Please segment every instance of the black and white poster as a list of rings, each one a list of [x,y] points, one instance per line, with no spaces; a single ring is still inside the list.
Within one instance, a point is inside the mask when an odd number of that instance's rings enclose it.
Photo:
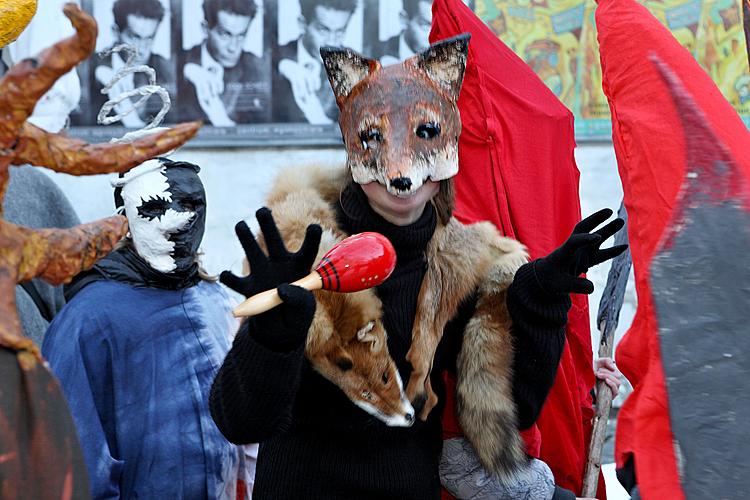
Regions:
[[[162,101],[155,94],[145,100],[144,105],[136,108],[134,112],[122,114],[141,97],[134,92],[150,82],[145,72],[130,73],[117,80],[116,75],[127,63],[130,52],[112,52],[113,47],[126,44],[136,49],[131,64],[135,66],[146,65],[154,70],[157,84],[165,89],[170,96],[176,96],[176,79],[177,71],[175,53],[172,46],[172,12],[168,0],[95,0],[90,11],[97,21],[99,28],[95,54],[89,60],[88,74],[82,75],[82,85],[88,85],[89,102],[81,104],[80,125],[96,125],[98,113],[106,101],[130,93],[134,96],[123,98],[113,109],[114,113],[123,115],[119,124],[129,128],[142,128],[162,108]],[[166,122],[173,121],[174,113],[173,108],[165,118]]]
[[[81,0],[81,6],[97,20],[99,31],[94,55],[77,67],[82,86],[80,106],[72,113],[70,134],[94,142],[106,141],[148,124],[162,112],[166,95],[170,104],[161,124],[168,125],[200,119],[204,125],[192,146],[339,145],[338,111],[318,50],[323,46],[346,46],[386,64],[396,63],[426,46],[431,22],[431,1],[391,0]],[[134,50],[122,49],[123,43]]]

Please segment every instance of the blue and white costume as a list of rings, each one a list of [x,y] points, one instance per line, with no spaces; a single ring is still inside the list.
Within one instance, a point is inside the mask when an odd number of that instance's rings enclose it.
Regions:
[[[233,327],[227,296],[218,284],[202,281],[196,285],[179,290],[138,287],[118,281],[100,280],[86,285],[52,322],[43,346],[43,352],[62,385],[78,430],[90,477],[92,498],[234,498],[241,453],[220,434],[209,414],[208,399],[211,383],[230,346],[229,334]]]

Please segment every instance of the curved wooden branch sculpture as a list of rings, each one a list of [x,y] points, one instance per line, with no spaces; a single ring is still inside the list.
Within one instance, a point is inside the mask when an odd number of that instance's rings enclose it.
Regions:
[[[15,303],[15,284],[38,276],[54,284],[64,283],[110,251],[127,230],[126,218],[117,216],[67,229],[29,229],[2,220],[2,203],[9,179],[9,165],[29,163],[74,175],[122,172],[154,156],[165,153],[181,145],[197,132],[200,123],[188,123],[128,144],[90,144],[61,135],[48,133],[26,122],[37,102],[57,80],[90,54],[94,48],[97,32],[95,21],[73,4],[66,4],[64,11],[76,30],[75,35],[16,65],[0,80],[0,379],[4,380],[0,396],[0,496],[12,500],[27,498],[88,498],[89,493],[84,462],[73,423],[59,385],[54,377],[40,360],[39,348],[22,334]],[[0,16],[0,43],[4,32],[6,17]]]
[[[27,163],[74,175],[86,175],[126,171],[148,159],[179,147],[196,134],[201,122],[186,123],[128,144],[90,144],[59,134],[49,133],[26,122],[41,97],[52,87],[56,80],[73,68],[94,50],[97,33],[96,21],[76,5],[70,3],[65,5],[64,12],[75,28],[76,34],[42,51],[37,57],[26,59],[13,66],[0,81],[0,216],[9,178],[9,166]],[[108,253],[127,231],[125,217],[116,216],[68,229],[51,229],[35,230],[21,227],[0,219],[0,345],[15,351],[21,367],[26,370],[33,368],[40,359],[39,348],[22,334],[16,311],[14,287],[18,283],[38,276],[54,284],[64,283]]]

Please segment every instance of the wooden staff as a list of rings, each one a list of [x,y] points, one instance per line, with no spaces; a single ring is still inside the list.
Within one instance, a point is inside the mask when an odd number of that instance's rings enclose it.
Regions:
[[[613,260],[599,307],[597,321],[601,335],[598,354],[599,358],[606,357],[612,357],[614,348],[614,335],[618,322],[630,269],[632,262],[629,249]],[[613,398],[612,392],[604,380],[597,380],[596,387],[597,402],[589,448],[588,458],[583,478],[582,496],[592,498],[596,495],[599,474],[601,469],[601,455]],[[627,243],[627,213],[622,203],[617,215],[626,221],[625,227],[615,235],[615,245]]]

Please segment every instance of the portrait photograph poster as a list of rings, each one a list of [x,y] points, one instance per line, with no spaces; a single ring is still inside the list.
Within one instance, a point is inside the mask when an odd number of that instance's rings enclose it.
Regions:
[[[205,124],[190,146],[320,146],[341,144],[335,102],[317,51],[321,45],[343,45],[389,65],[412,54],[409,45],[429,31],[429,1],[405,5],[403,0],[336,0],[334,9],[325,9],[326,1],[303,3],[298,0],[247,0],[237,13],[205,12],[212,0],[81,0],[81,6],[98,20],[99,30],[95,53],[77,68],[82,84],[80,106],[71,116],[70,134],[94,142],[106,141],[147,124],[162,108],[162,98],[154,94],[136,111],[110,125],[101,126],[96,121],[104,102],[130,91],[138,95],[121,101],[108,115],[116,115],[141,96],[135,91],[149,85],[147,74],[139,71],[118,78],[117,73],[127,64],[128,52],[106,53],[113,47],[124,42],[138,47],[139,55],[130,65],[147,65],[155,71],[156,84],[168,93],[172,106],[162,122],[163,126],[199,118]],[[601,88],[601,75],[594,18],[595,3],[578,0],[467,0],[467,4],[504,42],[520,56],[575,115],[577,140],[609,141],[611,137],[609,109]],[[741,13],[741,0],[645,0],[641,1],[697,59],[745,121],[750,125],[750,79]],[[101,92],[106,83],[112,83],[108,95]],[[119,4],[119,24],[114,13]]]

